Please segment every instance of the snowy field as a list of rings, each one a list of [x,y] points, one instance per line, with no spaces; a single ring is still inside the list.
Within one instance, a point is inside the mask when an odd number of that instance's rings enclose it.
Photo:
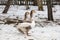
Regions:
[[[29,31],[29,32],[31,36],[29,37],[28,35],[26,39],[25,36],[25,35],[18,31],[17,28],[13,27],[15,25],[13,24],[9,24],[11,25],[5,24],[1,24],[2,21],[0,21],[0,40],[28,40],[30,38],[34,40],[60,40],[60,6],[59,5],[55,5],[52,9],[53,9],[53,14],[54,20],[57,22],[48,22],[47,19],[47,6],[42,6],[44,7],[44,11],[38,11],[38,7],[36,6],[30,6],[30,9],[29,10],[25,10],[25,6],[18,6],[14,5],[16,6],[11,6],[7,14],[2,14],[2,10],[3,11],[5,6],[0,6],[0,20],[2,20],[8,17],[9,16],[13,18],[17,18],[15,17],[18,16],[20,20],[21,17],[23,20],[24,13],[27,11],[31,12],[29,11],[34,10],[36,11],[35,17],[36,15],[35,20],[35,21],[39,22],[35,24],[37,25],[32,29]],[[16,16],[13,16],[14,15]],[[42,26],[43,26],[43,27],[42,28]]]

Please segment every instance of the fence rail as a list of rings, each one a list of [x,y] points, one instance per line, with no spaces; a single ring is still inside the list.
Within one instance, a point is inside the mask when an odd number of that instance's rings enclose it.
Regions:
[[[13,0],[11,3],[13,5],[25,5],[25,1],[24,0],[16,1]],[[55,1],[53,0],[51,1],[53,5],[60,5],[60,1]],[[4,5],[8,2],[4,0],[5,1],[0,0],[0,5]],[[33,1],[29,0],[31,1],[28,1],[29,6],[30,5],[34,5]],[[44,0],[42,1],[43,5],[46,5],[46,0]]]

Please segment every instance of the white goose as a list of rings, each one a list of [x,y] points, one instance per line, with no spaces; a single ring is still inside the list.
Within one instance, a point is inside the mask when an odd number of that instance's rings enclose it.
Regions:
[[[36,11],[32,10],[30,14],[30,23],[28,19],[28,23],[27,20],[26,22],[27,16],[29,13],[30,12],[26,12],[25,15],[24,22],[23,23],[19,23],[16,27],[17,27],[19,31],[28,36],[28,31],[33,27],[35,27],[35,22],[32,18],[33,15],[32,14]]]

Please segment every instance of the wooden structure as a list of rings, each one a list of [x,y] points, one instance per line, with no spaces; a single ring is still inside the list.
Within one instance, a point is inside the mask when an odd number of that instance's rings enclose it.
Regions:
[[[14,1],[10,3],[13,5],[25,5],[25,0],[13,0]],[[60,4],[60,0],[51,0],[51,1],[53,5],[57,5],[58,4],[59,5]],[[5,5],[6,4],[8,0],[0,0],[0,5]],[[30,5],[34,5],[34,1],[37,1],[35,0],[29,0],[28,3]],[[46,0],[42,0],[44,5],[46,5]],[[36,5],[37,5],[37,4],[36,3]]]

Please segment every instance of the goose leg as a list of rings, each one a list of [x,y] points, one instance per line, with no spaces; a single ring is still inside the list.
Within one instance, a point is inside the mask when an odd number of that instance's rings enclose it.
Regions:
[[[20,30],[18,31],[24,34],[24,33],[21,29],[17,29]]]
[[[28,27],[26,27],[26,35],[29,36],[30,36],[28,33],[31,28],[30,26]]]

